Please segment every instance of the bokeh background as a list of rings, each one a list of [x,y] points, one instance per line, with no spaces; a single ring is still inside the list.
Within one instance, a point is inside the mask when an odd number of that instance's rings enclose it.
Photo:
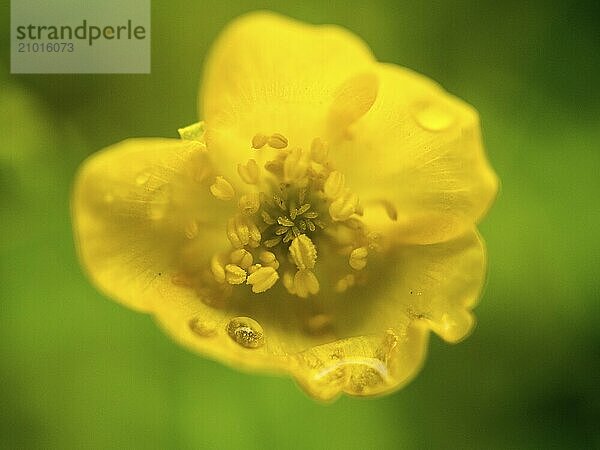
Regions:
[[[393,448],[503,449],[508,448],[600,448],[600,287],[600,88],[600,14],[596,1],[504,1],[460,0],[449,2],[381,0],[284,1],[154,0],[152,12],[152,75],[9,75],[9,3],[1,1],[0,56],[0,447],[73,449],[316,448],[376,449]],[[220,29],[237,14],[260,8],[275,10],[308,22],[342,24],[364,38],[380,60],[401,64],[426,74],[480,110],[489,157],[503,182],[499,199],[481,227],[489,247],[490,271],[486,294],[476,310],[479,325],[467,341],[452,347],[433,336],[424,370],[408,387],[390,396],[367,400],[344,398],[326,406],[311,401],[289,379],[241,373],[197,356],[171,342],[148,317],[130,311],[103,297],[87,282],[76,261],[69,219],[69,190],[77,165],[91,152],[130,136],[176,136],[176,128],[195,121],[197,88],[205,53]]]

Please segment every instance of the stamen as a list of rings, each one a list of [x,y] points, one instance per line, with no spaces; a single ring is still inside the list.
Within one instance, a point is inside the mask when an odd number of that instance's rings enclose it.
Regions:
[[[349,259],[349,264],[353,269],[358,270],[363,270],[367,263],[368,249],[365,247],[355,248],[350,254]]]
[[[225,267],[218,256],[216,254],[211,260],[210,267],[214,277],[217,282],[221,283],[225,282]]]
[[[271,267],[276,270],[279,268],[279,262],[276,258],[275,254],[271,252],[267,251],[264,251],[259,254],[259,260],[266,266]]]
[[[272,160],[268,161],[264,164],[264,168],[269,172],[279,178],[283,176],[283,161],[278,159],[279,160]]]
[[[312,141],[311,148],[311,154],[314,161],[318,163],[322,163],[326,160],[328,152],[327,146],[325,142],[320,138],[316,138]]]
[[[262,238],[260,231],[252,220],[248,219],[247,221],[247,225],[249,230],[250,237],[249,241],[249,245],[253,248],[255,248],[259,246]]]
[[[293,240],[289,248],[290,255],[299,270],[306,269],[312,269],[315,265],[317,257],[317,251],[315,245],[309,237],[303,234],[301,234]]]
[[[255,192],[251,192],[241,196],[238,202],[238,206],[242,213],[246,215],[251,215],[257,212],[260,208],[260,204],[259,193]]]
[[[254,159],[250,159],[245,165],[238,164],[237,168],[239,176],[245,183],[253,185],[258,183],[260,176],[260,169],[258,165]]]
[[[210,186],[210,191],[217,199],[225,201],[229,201],[235,196],[235,192],[233,187],[225,178],[221,176],[216,176],[215,183]]]
[[[245,270],[238,266],[234,264],[227,264],[225,267],[225,273],[226,281],[230,284],[235,285],[245,283],[247,275]]]
[[[329,175],[327,179],[324,184],[324,191],[326,196],[330,199],[336,199],[343,195],[344,191],[345,183],[345,176],[341,172],[337,171],[332,171]]]
[[[252,147],[255,149],[259,149],[265,146],[266,144],[268,139],[266,135],[258,133],[253,137],[252,142]]]
[[[250,218],[239,215],[233,217],[228,220],[226,232],[229,240],[234,248],[241,248],[247,245],[249,245],[254,248],[260,245],[261,237],[260,232],[254,223]]]
[[[283,149],[287,147],[288,143],[288,141],[286,137],[278,133],[274,133],[276,134],[271,135],[267,140],[268,145],[273,148],[278,149]]]
[[[253,257],[251,253],[244,249],[238,249],[233,251],[230,255],[230,259],[232,263],[237,265],[244,269],[248,269],[253,263]]]
[[[246,283],[252,286],[252,292],[256,293],[260,293],[265,291],[269,289],[276,283],[279,278],[277,271],[271,267],[261,267],[255,271],[248,276]]]
[[[331,217],[334,221],[343,221],[349,219],[355,212],[359,201],[358,196],[347,191],[342,196],[337,199],[330,205],[329,209],[329,213]]]
[[[306,269],[297,271],[294,277],[294,289],[297,295],[303,298],[307,298],[309,294],[315,295],[319,292],[320,288],[318,280],[312,270]]]
[[[310,163],[310,152],[307,151],[300,148],[294,148],[286,158],[283,166],[284,178],[286,183],[298,182],[300,180],[305,177],[308,168]]]
[[[250,266],[247,270],[248,273],[251,274],[252,274],[262,267],[262,265],[257,263]]]

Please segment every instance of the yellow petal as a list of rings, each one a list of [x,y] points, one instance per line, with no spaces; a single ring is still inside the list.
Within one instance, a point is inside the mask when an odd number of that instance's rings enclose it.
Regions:
[[[233,366],[265,371],[285,372],[293,376],[310,395],[318,399],[329,400],[343,393],[362,396],[381,394],[397,389],[412,379],[420,368],[426,353],[428,328],[453,343],[466,336],[473,326],[470,310],[479,298],[485,277],[485,253],[478,235],[472,231],[460,238],[439,244],[400,247],[384,257],[369,262],[370,273],[377,275],[362,286],[355,286],[342,295],[326,290],[313,297],[313,303],[288,295],[281,282],[252,299],[232,297],[224,308],[211,308],[192,290],[172,286],[161,295],[172,300],[156,306],[155,315],[164,328],[179,341],[203,354],[211,356]],[[231,326],[245,320],[250,330],[240,334],[231,333]]]
[[[339,170],[345,174],[347,185],[357,192],[365,209],[364,221],[375,229],[385,232],[396,241],[407,243],[433,243],[451,239],[464,233],[486,213],[497,192],[498,181],[487,161],[482,144],[479,119],[476,111],[464,102],[452,96],[426,77],[397,66],[380,64],[378,69],[379,81],[379,97],[367,113],[350,128],[350,138],[333,146],[330,153],[337,152],[335,160]]]
[[[341,27],[307,25],[273,13],[260,12],[248,14],[232,22],[219,37],[208,58],[204,77],[201,84],[200,107],[201,115],[206,124],[208,148],[218,155],[218,160],[228,167],[255,157],[257,153],[259,166],[265,163],[260,159],[265,150],[257,151],[252,148],[258,135],[263,146],[264,136],[281,135],[294,147],[310,148],[312,139],[325,133],[332,103],[336,104],[329,120],[350,122],[365,113],[376,92],[376,77],[362,74],[367,72],[374,62],[371,52],[362,41]]]
[[[472,329],[474,320],[471,310],[480,298],[486,275],[486,254],[483,242],[475,230],[470,230],[464,236],[437,244],[401,246],[393,251],[393,256],[386,258],[379,270],[370,258],[368,268],[375,273],[381,270],[386,280],[390,280],[386,290],[372,294],[372,311],[369,316],[370,327],[376,327],[387,322],[397,320],[402,314],[407,315],[413,320],[423,320],[427,326],[447,341],[456,342],[466,337]]]
[[[93,155],[82,165],[73,190],[72,209],[75,237],[81,261],[92,280],[106,294],[135,309],[147,311],[157,299],[158,287],[162,285],[170,286],[174,277],[186,262],[185,255],[194,253],[197,246],[205,247],[222,235],[221,230],[216,231],[214,221],[219,218],[210,216],[213,205],[217,200],[209,194],[209,186],[213,181],[203,145],[194,141],[162,139],[131,139],[112,146]],[[208,248],[207,258],[212,255]]]

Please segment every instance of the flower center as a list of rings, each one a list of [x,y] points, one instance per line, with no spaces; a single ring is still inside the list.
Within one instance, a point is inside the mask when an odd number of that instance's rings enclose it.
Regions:
[[[328,157],[328,146],[323,140],[315,137],[309,149],[289,146],[288,139],[280,134],[265,135],[257,134],[252,140],[252,148],[258,152],[267,148],[276,151],[275,158],[268,161],[261,167],[254,158],[237,166],[242,188],[233,188],[236,181],[217,176],[210,188],[212,195],[219,200],[237,202],[236,213],[227,220],[226,233],[232,248],[212,256],[211,271],[215,281],[223,285],[248,286],[252,292],[258,294],[269,290],[281,279],[284,286],[290,294],[303,298],[319,293],[323,281],[330,283],[335,291],[342,292],[356,283],[355,273],[366,268],[369,253],[377,248],[377,237],[369,233],[360,220],[362,212],[358,196],[345,186],[345,176],[334,168]],[[326,280],[320,280],[319,272],[326,274]],[[327,261],[341,257],[346,261]]]

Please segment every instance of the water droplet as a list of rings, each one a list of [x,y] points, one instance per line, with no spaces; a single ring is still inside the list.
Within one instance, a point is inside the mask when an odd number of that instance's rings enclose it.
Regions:
[[[229,321],[226,328],[228,335],[237,343],[246,348],[257,348],[264,345],[264,332],[260,324],[251,318],[245,317],[237,317]]]
[[[150,203],[149,210],[149,215],[150,219],[158,221],[164,218],[169,208],[170,203],[171,199],[171,194],[170,189],[168,185],[164,185],[155,191],[154,196]]]
[[[149,170],[144,170],[140,172],[139,172],[135,179],[135,183],[139,186],[145,185],[150,179],[151,175],[151,171]]]
[[[413,105],[412,110],[413,115],[418,124],[423,128],[429,131],[442,131],[450,127],[455,120],[454,114],[445,106],[441,104],[428,102],[421,102]]]
[[[216,334],[217,329],[217,325],[214,321],[208,320],[203,320],[200,318],[194,318],[189,321],[189,326],[192,332],[201,337],[210,337]]]

